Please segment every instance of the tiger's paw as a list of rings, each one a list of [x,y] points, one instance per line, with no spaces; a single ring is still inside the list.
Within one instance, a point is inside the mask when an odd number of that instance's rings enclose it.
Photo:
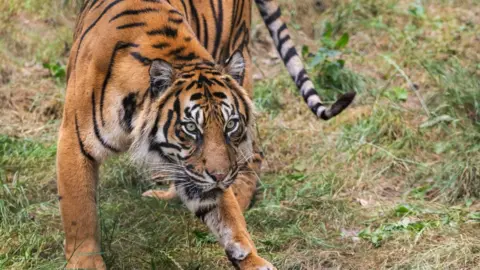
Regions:
[[[145,197],[151,197],[162,200],[169,200],[175,198],[177,194],[176,195],[175,187],[172,185],[171,185],[168,191],[164,190],[149,190],[143,193],[142,196]]]
[[[101,255],[75,255],[70,258],[68,258],[68,261],[66,266],[64,267],[67,269],[90,269],[105,270],[107,269]]]
[[[238,249],[234,250],[234,251],[229,253],[228,248],[226,251],[228,258],[236,269],[243,270],[277,270],[272,264],[259,256],[251,253],[247,255],[246,251],[242,252]]]

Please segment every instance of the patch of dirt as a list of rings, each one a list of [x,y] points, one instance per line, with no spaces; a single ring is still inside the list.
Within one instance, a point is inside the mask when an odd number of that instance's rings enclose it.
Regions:
[[[52,134],[46,131],[52,131],[55,121],[61,119],[63,99],[58,90],[59,86],[54,83],[49,77],[49,72],[39,65],[27,65],[12,71],[8,84],[0,84],[0,129],[2,134],[18,137],[29,137]]]

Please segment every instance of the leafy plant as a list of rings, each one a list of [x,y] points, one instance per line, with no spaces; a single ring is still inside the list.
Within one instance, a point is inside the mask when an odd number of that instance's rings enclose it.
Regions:
[[[352,91],[360,91],[363,87],[363,78],[359,75],[345,68],[345,61],[342,57],[343,53],[349,42],[350,37],[348,33],[343,33],[338,39],[334,38],[334,29],[331,23],[327,22],[325,25],[325,30],[320,40],[322,45],[315,54],[310,53],[309,48],[305,46],[302,49],[302,55],[307,60],[309,69],[315,74],[313,80],[319,90],[322,97],[326,97],[330,101],[335,100],[335,95],[339,93],[344,93]]]
[[[52,77],[56,79],[56,80],[60,82],[64,82],[66,77],[66,66],[58,62],[55,63],[44,63],[43,66],[44,68],[48,69]]]
[[[421,2],[422,1],[416,1],[415,3],[411,4],[408,10],[409,14],[415,17],[416,18],[425,18],[426,14],[425,13],[425,9]]]
[[[384,96],[385,96],[389,99],[396,102],[400,101],[403,102],[407,101],[408,95],[408,90],[402,87],[396,87],[393,87],[384,92]]]

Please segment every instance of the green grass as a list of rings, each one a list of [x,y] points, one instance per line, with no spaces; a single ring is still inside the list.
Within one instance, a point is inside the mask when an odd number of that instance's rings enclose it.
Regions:
[[[480,57],[476,38],[480,29],[476,15],[480,10],[478,1],[345,0],[327,7],[325,13],[305,18],[300,3],[280,1],[287,8],[293,30],[312,24],[316,39],[310,47],[311,56],[305,55],[311,75],[327,102],[333,101],[339,92],[358,91],[356,103],[341,115],[326,123],[314,119],[285,71],[256,83],[254,100],[258,110],[258,125],[261,146],[266,154],[260,191],[256,205],[245,214],[250,231],[260,253],[281,269],[475,269],[480,263],[480,241],[478,237],[480,218]],[[46,99],[60,100],[63,95],[62,68],[66,61],[65,48],[70,46],[74,17],[71,10],[79,7],[74,1],[5,1],[0,4],[0,33],[7,38],[0,41],[0,75],[9,77],[0,81],[0,93],[8,102],[0,104],[9,122],[7,130],[0,139],[0,269],[60,269],[64,266],[63,239],[55,181],[55,139],[60,115],[39,118]],[[99,194],[103,257],[111,269],[230,269],[230,265],[212,235],[179,201],[163,202],[140,197],[150,186],[146,174],[123,156],[109,160],[102,168]],[[32,73],[33,77],[20,76],[23,72]],[[32,62],[41,70],[31,69]],[[346,33],[350,39],[341,41]]]

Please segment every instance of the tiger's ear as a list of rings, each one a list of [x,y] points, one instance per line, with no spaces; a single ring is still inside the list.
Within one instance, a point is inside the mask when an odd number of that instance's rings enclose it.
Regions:
[[[223,72],[228,74],[232,76],[232,78],[236,80],[242,86],[245,73],[245,60],[241,52],[242,51],[236,50],[226,61],[223,67]]]
[[[157,97],[160,95],[172,85],[174,78],[174,71],[172,65],[165,61],[161,60],[153,60],[150,67],[149,71],[150,77],[150,90],[153,97]]]

